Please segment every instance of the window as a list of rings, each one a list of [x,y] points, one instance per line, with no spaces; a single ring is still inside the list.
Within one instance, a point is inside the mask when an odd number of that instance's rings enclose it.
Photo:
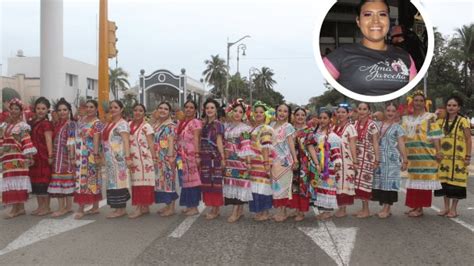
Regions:
[[[95,86],[96,88],[95,82],[97,82],[93,79],[89,78],[87,78],[87,89],[90,90],[95,91]]]
[[[66,85],[70,87],[75,87],[77,83],[77,75],[70,74],[66,73]]]

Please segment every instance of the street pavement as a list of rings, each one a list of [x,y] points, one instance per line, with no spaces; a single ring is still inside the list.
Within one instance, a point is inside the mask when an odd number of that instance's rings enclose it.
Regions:
[[[100,215],[86,216],[79,222],[69,216],[59,218],[24,216],[11,220],[0,219],[0,265],[22,265],[27,264],[62,265],[66,264],[135,265],[151,264],[170,265],[197,264],[203,265],[283,264],[322,265],[472,265],[474,261],[474,168],[472,164],[467,198],[459,202],[459,218],[452,219],[436,216],[437,211],[443,207],[442,198],[435,198],[433,207],[425,209],[425,215],[420,218],[410,218],[403,214],[405,197],[404,191],[399,193],[399,201],[392,209],[393,215],[386,220],[375,217],[360,219],[351,216],[324,222],[315,221],[313,209],[308,214],[303,222],[286,221],[281,223],[271,221],[258,223],[252,220],[252,216],[247,210],[244,218],[234,224],[227,223],[226,219],[232,210],[226,206],[217,220],[209,221],[202,216],[187,217],[180,214],[166,218],[160,217],[155,213],[160,206],[155,205],[151,208],[152,214],[133,220],[125,217],[113,220],[106,219],[105,215],[111,210],[106,206],[102,206]],[[31,197],[26,206],[28,214],[36,207],[35,199]],[[359,209],[360,202],[348,209],[351,214]],[[380,207],[372,202],[370,206],[372,212],[378,211]],[[5,207],[0,207],[1,212],[5,211]],[[132,211],[132,206],[128,206],[128,211]],[[202,208],[203,214],[209,210]]]

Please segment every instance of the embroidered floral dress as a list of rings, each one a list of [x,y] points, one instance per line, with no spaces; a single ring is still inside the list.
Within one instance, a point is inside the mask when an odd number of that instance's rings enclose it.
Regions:
[[[275,121],[271,125],[275,132],[274,143],[274,148],[276,153],[276,157],[272,165],[272,178],[273,198],[275,207],[286,206],[288,202],[287,201],[292,198],[291,188],[292,186],[293,175],[292,166],[294,161],[290,151],[290,146],[287,138],[291,136],[296,132],[294,128],[290,123],[285,123],[278,127]]]
[[[105,127],[102,134],[102,139],[105,162],[105,173],[107,177],[107,204],[113,208],[126,208],[126,203],[130,198],[129,188],[130,186],[130,172],[126,163],[126,156],[122,137],[120,133],[130,133],[130,129],[128,123],[123,119],[121,119],[115,123],[108,123]]]
[[[176,155],[176,125],[172,122],[156,125],[154,131],[155,129],[154,143],[158,161],[155,170],[156,177],[155,192],[155,202],[169,204],[178,198],[178,194],[176,192],[176,179],[177,171],[175,162],[169,163],[166,156],[170,154],[170,148],[172,151],[172,155]],[[170,137],[174,138],[175,145],[171,146],[169,140]]]
[[[250,211],[255,212],[261,212],[272,208],[272,196],[273,192],[272,187],[272,182],[270,174],[266,172],[265,165],[267,163],[271,165],[273,156],[275,155],[273,149],[273,129],[269,126],[264,124],[253,128],[250,134],[251,136],[251,148],[254,154],[251,160],[251,168],[249,172],[251,183],[251,189],[253,196],[253,200],[249,204]],[[268,158],[266,163],[263,154],[263,150],[268,149]]]
[[[357,132],[354,126],[348,122],[346,124],[340,127],[336,127],[334,131],[341,139],[341,172],[337,179],[337,197],[339,206],[352,205],[354,201],[355,189],[355,179],[356,171],[353,162],[354,158],[353,158],[350,146],[350,139],[356,137],[357,137]]]
[[[253,156],[254,154],[251,149],[250,142],[250,134],[251,128],[247,125],[241,122],[237,124],[226,124],[225,131],[225,150],[226,162],[224,174],[224,181],[223,192],[226,204],[239,204],[253,200],[251,186],[251,182],[245,157],[249,156]]]
[[[213,122],[203,124],[201,136],[201,148],[200,152],[201,162],[201,188],[203,195],[203,200],[206,206],[221,206],[224,204],[223,197],[223,169],[221,163],[221,155],[217,148],[217,140],[218,136],[222,136],[222,142],[224,142],[224,125],[218,120],[211,121]]]
[[[48,189],[48,193],[53,197],[57,197],[72,196],[75,190],[76,185],[75,178],[76,164],[74,151],[75,147],[76,129],[77,125],[75,121],[68,120],[63,122],[59,122],[55,125],[53,135],[53,155],[54,157],[52,169],[52,177]]]
[[[155,178],[155,169],[152,154],[147,140],[147,136],[154,136],[154,131],[151,125],[143,120],[139,125],[132,121],[129,125],[131,130],[130,135],[130,153],[133,165],[130,169],[132,190],[132,205],[151,205],[154,201],[154,189],[156,181]]]
[[[30,126],[24,122],[19,122],[15,124],[4,124],[4,126],[1,130],[3,131],[3,135],[0,139],[0,148],[2,148],[2,154],[0,158],[0,161],[2,165],[2,179],[0,179],[0,186],[2,194],[2,202],[5,204],[10,204],[23,203],[27,201],[29,192],[31,192],[31,186],[28,167],[26,163],[26,159],[33,156],[37,151],[32,142],[29,134]]]
[[[99,169],[94,157],[94,137],[102,132],[104,125],[99,119],[95,119],[89,122],[83,121],[78,122],[78,126],[75,143],[76,161],[76,170],[75,174],[76,180],[76,188],[74,196],[74,202],[81,204],[92,204],[102,199],[102,179],[99,174]]]
[[[312,200],[316,206],[328,209],[333,209],[338,207],[337,200],[337,185],[336,181],[340,175],[340,169],[336,169],[336,165],[342,165],[341,152],[341,146],[342,142],[339,136],[331,131],[329,133],[319,130],[312,134],[307,144],[314,145],[318,151],[317,155],[318,155],[319,164],[321,167],[321,172],[318,179],[316,181],[316,189],[312,195]]]
[[[376,160],[380,160],[376,156],[373,144],[373,138],[377,135],[379,131],[374,121],[369,119],[365,122],[360,124],[360,121],[356,121],[355,126],[357,133],[356,151],[358,163],[354,182],[355,188],[355,198],[365,200],[370,200],[371,198],[372,186]]]

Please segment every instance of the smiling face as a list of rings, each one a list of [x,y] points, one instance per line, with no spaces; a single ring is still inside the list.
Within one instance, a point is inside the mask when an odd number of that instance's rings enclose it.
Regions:
[[[22,112],[20,107],[19,106],[15,104],[11,104],[9,110],[10,108],[10,117],[15,120],[19,119],[21,115]]]
[[[158,106],[157,110],[158,118],[162,120],[169,118],[170,114],[170,110],[168,105],[166,104],[162,104]]]
[[[117,104],[119,103],[113,102],[110,105],[110,110],[109,110],[113,118],[121,117],[123,109]]]
[[[264,123],[266,118],[265,115],[265,111],[263,107],[259,106],[255,108],[254,113],[255,122],[258,124],[260,124]]]
[[[419,112],[425,110],[425,98],[422,96],[418,95],[413,98],[413,106],[414,110]]]
[[[277,109],[277,120],[283,122],[284,122],[288,121],[289,111],[288,107],[285,105],[280,105]]]
[[[38,119],[42,119],[46,117],[48,113],[48,109],[46,105],[42,103],[38,103],[35,107],[35,113]]]
[[[235,107],[233,110],[233,120],[236,122],[241,122],[243,117],[244,112],[242,106],[238,105],[240,106]]]
[[[64,120],[68,119],[70,114],[69,110],[67,106],[63,104],[62,104],[58,106],[56,111],[60,120]]]
[[[306,113],[301,109],[296,112],[295,112],[294,116],[295,122],[296,124],[301,125],[305,123],[306,119]]]
[[[134,120],[139,121],[143,119],[145,115],[145,111],[142,106],[138,105],[133,109],[133,116]]]
[[[97,109],[93,103],[89,102],[87,103],[86,104],[86,112],[87,116],[92,117],[97,115]]]
[[[348,119],[349,115],[348,111],[344,108],[341,107],[337,109],[337,119],[338,119],[340,123],[345,123]]]
[[[207,118],[210,119],[215,119],[217,116],[217,112],[216,105],[212,102],[208,102],[205,106],[205,113]]]
[[[447,113],[451,115],[455,115],[459,113],[461,107],[458,102],[454,99],[451,99],[447,102],[446,107]]]
[[[188,119],[194,118],[196,115],[196,109],[193,103],[189,102],[185,104],[184,109],[185,107],[184,114],[185,112],[185,117]]]
[[[370,2],[366,2],[362,7],[359,15],[356,20],[357,24],[361,31],[364,37],[362,43],[365,47],[374,48],[373,45],[383,44],[386,36],[389,30],[389,13],[387,5],[382,1],[374,1]]]
[[[364,119],[368,117],[370,113],[370,110],[367,104],[365,103],[360,103],[358,106],[358,119]]]
[[[387,121],[394,121],[396,119],[397,109],[394,105],[388,105],[385,109],[384,115]]]

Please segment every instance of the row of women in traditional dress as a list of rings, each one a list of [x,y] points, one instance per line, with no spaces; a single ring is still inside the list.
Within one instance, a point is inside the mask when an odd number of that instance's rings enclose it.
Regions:
[[[59,208],[52,216],[61,216],[72,211],[72,199],[80,206],[74,218],[99,213],[98,203],[102,198],[102,171],[105,175],[107,204],[114,210],[107,217],[112,218],[126,215],[126,203],[131,198],[136,209],[128,216],[134,218],[149,213],[149,206],[156,202],[166,204],[158,211],[162,217],[173,215],[177,198],[186,215],[198,214],[198,205],[202,200],[210,209],[205,218],[214,219],[220,215],[220,206],[233,205],[229,222],[236,222],[243,214],[243,207],[247,202],[257,221],[270,220],[270,210],[275,207],[278,211],[272,219],[282,222],[292,215],[297,222],[303,220],[311,205],[318,207],[318,219],[347,216],[346,207],[353,204],[355,199],[362,199],[362,208],[356,215],[360,218],[369,217],[369,200],[379,201],[383,208],[377,215],[382,219],[391,215],[390,206],[397,201],[401,182],[400,171],[408,170],[406,205],[411,208],[407,213],[410,217],[421,217],[424,207],[431,206],[432,189],[436,195],[445,196],[445,209],[439,214],[456,217],[458,200],[466,197],[466,184],[471,150],[469,124],[459,113],[463,101],[454,96],[447,100],[447,118],[436,121],[435,115],[425,112],[424,95],[418,92],[414,96],[414,113],[397,122],[397,107],[393,104],[386,105],[384,122],[375,122],[370,119],[370,106],[364,102],[357,107],[358,120],[350,124],[348,107],[342,106],[336,110],[337,123],[333,125],[333,112],[323,110],[319,115],[319,123],[314,127],[306,126],[306,109],[298,108],[292,113],[289,105],[281,104],[274,109],[261,102],[256,102],[252,108],[239,99],[228,106],[226,112],[229,119],[224,125],[218,118],[219,103],[211,99],[205,101],[203,120],[196,119],[198,107],[192,100],[184,104],[185,119],[177,124],[171,119],[171,105],[165,102],[158,105],[152,125],[145,121],[146,107],[137,104],[133,109],[133,120],[129,123],[122,118],[123,104],[119,101],[112,101],[109,108],[110,122],[103,124],[97,117],[97,102],[87,101],[86,115],[74,122],[70,105],[62,98],[55,107],[59,120],[53,125],[48,120],[49,101],[42,97],[35,102],[36,119],[29,125],[21,121],[21,103],[17,100],[10,103],[11,119],[4,127],[2,140],[4,173],[2,183],[3,203],[14,205],[6,217],[14,217],[25,213],[24,204],[30,191],[37,195],[38,207],[32,214],[45,215],[50,213],[49,197],[58,198]],[[181,188],[181,195],[176,194],[177,182]],[[83,208],[87,205],[93,206],[87,211]],[[294,209],[293,213],[287,213],[287,209]]]

